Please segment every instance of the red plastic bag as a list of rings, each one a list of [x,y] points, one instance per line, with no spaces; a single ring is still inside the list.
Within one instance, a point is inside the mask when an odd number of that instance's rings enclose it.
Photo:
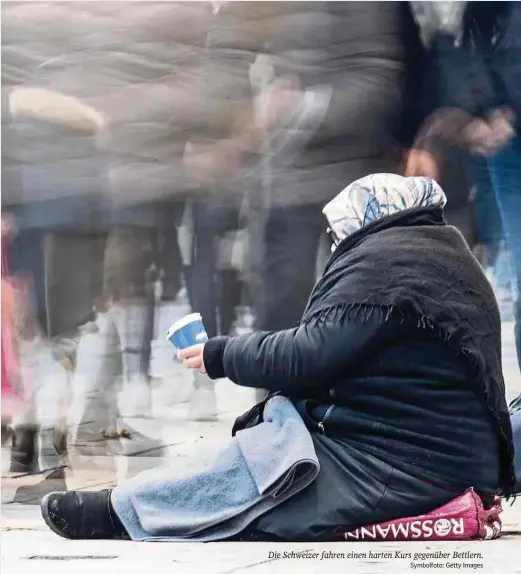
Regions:
[[[500,499],[497,497],[493,506],[489,510],[485,510],[480,497],[472,489],[468,489],[463,495],[425,515],[403,518],[378,524],[365,526],[350,532],[342,533],[336,536],[335,540],[368,542],[383,541],[459,541],[480,539],[485,540],[497,538],[501,535],[502,525],[500,515],[502,508]]]

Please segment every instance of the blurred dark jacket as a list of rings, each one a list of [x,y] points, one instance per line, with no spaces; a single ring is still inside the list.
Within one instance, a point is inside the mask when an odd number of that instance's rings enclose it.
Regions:
[[[521,66],[521,5],[517,2],[471,2],[460,4],[462,14],[450,30],[437,29],[430,47],[430,58],[420,104],[422,108],[418,116],[425,118],[438,109],[443,108],[442,113],[431,115],[417,142],[417,146],[429,150],[440,158],[449,148],[452,156],[459,156],[462,164],[468,165],[467,142],[461,137],[465,132],[465,128],[475,117],[486,117],[497,108],[506,107],[514,112],[514,127],[518,133],[521,125],[521,85],[519,81]],[[441,182],[446,192],[453,212],[460,205],[462,214],[465,209],[464,203],[468,201],[468,183],[464,186],[456,158],[452,174],[442,167],[447,183]],[[448,113],[449,108],[453,110],[463,110],[463,114]],[[447,212],[450,221],[451,208]]]
[[[103,36],[101,50],[102,68],[106,74],[107,88],[101,96],[99,106],[109,118],[110,128],[108,149],[111,159],[109,172],[110,186],[116,222],[166,226],[172,225],[172,210],[189,195],[194,186],[186,176],[183,161],[184,149],[200,111],[196,95],[200,88],[202,63],[206,52],[205,44],[212,17],[210,2],[146,2],[125,2],[123,11],[120,3],[102,3]]]
[[[472,2],[465,2],[463,13],[455,29],[438,33],[432,49],[431,67],[436,67],[438,74],[442,80],[438,85],[437,98],[438,107],[452,107],[464,111],[470,117],[486,117],[495,109],[505,106],[511,108],[515,115],[515,128],[519,131],[521,116],[521,86],[518,79],[521,66],[521,5],[517,2]],[[465,126],[464,119],[458,122],[458,128],[454,130],[454,119],[448,119],[448,125],[439,128],[440,134],[460,144],[458,137]]]
[[[284,206],[299,203],[324,203],[350,182],[369,173],[384,171],[396,171],[398,165],[389,159],[389,153],[399,137],[404,137],[403,120],[411,86],[410,75],[417,62],[421,43],[408,3],[396,2],[227,2],[221,6],[208,42],[210,65],[205,77],[206,84],[211,91],[209,101],[211,129],[221,138],[248,104],[249,84],[248,69],[258,53],[267,53],[272,57],[276,76],[297,75],[304,89],[327,85],[331,91],[329,105],[318,129],[297,155],[289,161],[281,154],[272,161],[273,191],[272,204]]]
[[[163,211],[162,202],[174,199],[188,187],[182,166],[182,156],[191,118],[198,109],[195,93],[200,79],[198,75],[211,16],[211,3],[161,2],[11,2],[3,9],[2,28],[2,78],[3,102],[7,101],[14,88],[43,88],[52,93],[73,98],[75,110],[89,108],[102,119],[103,129],[85,133],[60,102],[51,101],[44,112],[37,100],[16,111],[14,150],[9,155],[22,166],[25,179],[30,166],[30,182],[23,182],[24,202],[33,201],[33,194],[41,201],[46,200],[47,189],[39,189],[32,184],[36,179],[45,180],[57,200],[74,195],[74,207],[98,193],[105,195],[112,210],[127,223],[154,224]],[[94,180],[91,171],[96,171],[98,180],[108,178],[109,183]],[[47,113],[50,107],[56,112],[50,122]],[[49,214],[60,211],[54,207]],[[69,217],[62,208],[63,218]]]
[[[472,1],[467,2],[463,20],[463,37],[462,45],[467,55],[468,60],[473,62],[467,74],[459,77],[459,81],[466,85],[461,87],[463,94],[458,102],[462,108],[474,115],[485,115],[498,106],[508,106],[514,111],[516,118],[515,126],[518,133],[521,125],[521,5],[517,2],[481,2]]]

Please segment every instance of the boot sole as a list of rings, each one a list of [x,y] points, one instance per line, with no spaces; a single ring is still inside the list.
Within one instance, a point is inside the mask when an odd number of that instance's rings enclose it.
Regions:
[[[71,536],[67,535],[55,525],[50,516],[49,511],[49,502],[50,498],[56,495],[61,493],[56,491],[46,494],[41,500],[40,505],[42,516],[45,522],[50,529],[57,535],[63,538],[68,539],[73,539]]]

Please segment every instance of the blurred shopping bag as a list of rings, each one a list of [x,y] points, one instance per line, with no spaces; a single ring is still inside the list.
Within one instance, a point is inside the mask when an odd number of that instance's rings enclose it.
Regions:
[[[2,409],[2,419],[9,417],[18,412],[23,408],[23,402],[19,394],[15,391],[16,383],[18,376],[18,368],[13,327],[12,315],[14,298],[12,287],[9,281],[2,276],[1,295],[2,300],[1,319],[1,387]]]
[[[2,419],[9,418],[14,414],[23,411],[24,403],[19,383],[19,369],[17,349],[17,341],[15,325],[16,297],[16,291],[12,279],[8,274],[7,256],[5,250],[7,239],[4,234],[2,245],[2,267],[1,290],[1,387],[2,409]]]
[[[239,229],[227,233],[220,239],[218,247],[218,268],[222,270],[231,269],[236,270],[243,273],[247,265],[249,254],[249,235],[246,229]]]

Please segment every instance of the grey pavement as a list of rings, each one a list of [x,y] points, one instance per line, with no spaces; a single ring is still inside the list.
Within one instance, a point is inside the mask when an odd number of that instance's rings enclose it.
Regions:
[[[115,574],[142,572],[148,568],[160,573],[167,572],[218,574],[246,573],[250,574],[307,573],[321,572],[330,574],[350,572],[356,574],[403,573],[426,569],[447,572],[458,570],[478,570],[491,574],[513,574],[521,572],[521,537],[506,534],[498,540],[485,542],[443,542],[302,544],[224,543],[201,544],[193,543],[141,543],[106,541],[65,541],[43,530],[33,510],[31,519],[27,516],[24,523],[26,527],[2,532],[2,572],[9,574],[25,573],[56,574],[63,572],[78,574],[95,572]],[[335,553],[338,557],[321,559],[324,552]],[[437,551],[446,554],[442,559],[431,558]],[[306,550],[308,558],[296,555]],[[411,557],[404,557],[409,552]]]
[[[293,545],[220,543],[203,545],[190,543],[174,544],[151,544],[104,541],[64,541],[47,530],[41,519],[37,504],[23,505],[13,503],[14,493],[19,486],[35,484],[41,476],[14,476],[7,472],[8,450],[2,449],[2,573],[61,572],[73,566],[75,573],[96,571],[117,574],[143,570],[151,562],[159,571],[198,572],[204,568],[205,574],[229,574],[246,571],[256,574],[284,572],[346,572],[376,574],[432,569],[446,571],[477,569],[489,573],[521,573],[521,499],[512,506],[504,503],[504,533],[500,540],[485,542],[451,543],[339,543],[328,545]],[[137,430],[154,438],[161,438],[166,445],[163,452],[147,456],[87,457],[72,455],[66,475],[67,488],[96,489],[114,486],[121,480],[149,468],[166,465],[189,465],[196,448],[204,456],[210,454],[228,439],[233,418],[253,404],[254,396],[251,390],[239,388],[228,381],[218,381],[216,385],[219,413],[218,422],[187,422],[188,406],[186,389],[193,385],[189,374],[178,365],[170,371],[167,377],[154,383],[154,416],[149,419],[133,419],[129,422]],[[512,398],[521,392],[521,380],[515,352],[512,324],[505,324],[503,330],[503,360],[508,399]],[[422,558],[397,558],[394,553],[399,550],[415,554],[440,550],[450,554],[450,558],[441,560]],[[284,558],[283,552],[311,550],[320,554],[315,558]],[[170,321],[167,315],[159,329],[156,346],[163,347],[160,335],[166,330]],[[320,559],[322,551],[347,554],[344,558]],[[478,558],[454,558],[454,552],[481,553]],[[366,553],[365,559],[349,558],[349,552]],[[391,552],[392,557],[370,556],[369,552]],[[162,366],[151,367],[161,373]]]

